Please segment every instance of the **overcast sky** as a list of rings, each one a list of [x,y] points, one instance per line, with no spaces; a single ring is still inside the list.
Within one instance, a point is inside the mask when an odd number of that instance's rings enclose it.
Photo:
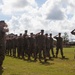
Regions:
[[[8,25],[10,31],[8,32],[13,33],[24,33],[24,30],[28,30],[29,34],[31,32],[37,33],[38,32],[42,29],[46,30],[45,31],[45,33],[53,33],[53,35],[58,34],[58,32],[61,32],[63,34],[65,32],[67,32],[71,39],[72,35],[70,33],[74,28],[75,30],[75,0],[0,0],[0,20],[5,20]]]

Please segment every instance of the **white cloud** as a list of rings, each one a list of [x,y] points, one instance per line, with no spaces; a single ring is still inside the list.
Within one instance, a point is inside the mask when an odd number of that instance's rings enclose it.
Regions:
[[[10,33],[16,33],[14,32],[19,33],[19,28],[20,30],[19,25],[19,20],[18,22],[19,17],[12,16],[12,18],[8,21],[7,19],[6,23],[7,22]]]
[[[46,0],[46,2],[40,7],[38,7],[36,2],[34,1],[36,0],[3,0],[3,3],[1,7],[0,8],[4,14],[12,16],[11,17],[11,19],[9,20],[7,20],[8,25],[9,23],[10,32],[21,33],[23,33],[26,28],[30,34],[30,32],[32,32],[36,33],[40,31],[42,29],[44,29],[46,34],[47,31],[48,33],[52,32],[53,34],[54,35],[58,33],[59,32],[63,32],[61,33],[67,32],[69,35],[70,33],[74,28],[75,26],[74,27],[75,23],[75,0]]]
[[[2,11],[4,14],[9,14],[7,15],[11,14],[10,15],[15,13],[15,12],[19,13],[17,12],[23,12],[24,11],[30,6],[34,8],[38,7],[37,6],[37,3],[36,5],[35,0],[3,0]]]
[[[41,14],[42,12],[42,16],[45,15],[45,18],[52,20],[61,20],[65,18],[66,17],[62,9],[60,4],[60,0],[47,0],[45,3],[45,5],[44,3],[40,9]]]
[[[64,14],[58,6],[54,6],[52,10],[48,13],[47,18],[47,19],[56,20],[63,20],[65,16]]]
[[[14,0],[17,1],[13,3],[13,7],[18,8],[23,8],[29,4],[27,0]]]

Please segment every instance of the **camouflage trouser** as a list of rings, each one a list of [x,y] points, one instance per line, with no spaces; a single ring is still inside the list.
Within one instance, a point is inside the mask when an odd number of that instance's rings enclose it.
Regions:
[[[4,47],[0,47],[0,66],[2,66],[4,58],[5,58],[5,48]]]
[[[28,58],[30,61],[30,57],[33,56],[35,60],[36,55],[35,54],[35,46],[31,44],[28,51]]]
[[[56,56],[57,58],[58,54],[60,48],[61,55],[63,58],[63,48],[61,47],[57,47],[56,50]]]
[[[46,56],[50,58],[50,49],[48,48],[46,48]]]
[[[53,46],[50,46],[50,50],[52,54],[53,57],[55,57],[54,53]]]
[[[43,56],[45,61],[46,59],[46,48],[44,46],[40,46],[42,47],[39,47],[39,60],[41,60],[42,54],[42,50],[43,52]]]
[[[13,57],[16,57],[16,48],[17,47],[13,48]]]

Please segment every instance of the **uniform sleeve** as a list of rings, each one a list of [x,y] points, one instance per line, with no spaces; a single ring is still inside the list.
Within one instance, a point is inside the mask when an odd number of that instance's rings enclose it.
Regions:
[[[71,34],[75,35],[75,32],[73,31],[72,30]]]
[[[54,38],[57,39],[59,38],[55,36]]]

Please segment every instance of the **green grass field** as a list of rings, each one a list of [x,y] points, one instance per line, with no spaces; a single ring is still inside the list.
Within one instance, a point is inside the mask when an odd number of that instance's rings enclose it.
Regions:
[[[35,62],[24,61],[24,60],[19,59],[11,57],[6,56],[5,60],[4,61],[3,67],[5,68],[3,73],[1,74],[4,75],[75,75],[75,65],[74,52],[74,48],[64,48],[64,53],[65,57],[66,57],[70,58],[68,60],[64,59],[63,60],[59,58],[54,58],[54,61],[48,61],[48,63],[40,63],[39,61]],[[59,52],[59,57],[61,57],[60,53]]]

